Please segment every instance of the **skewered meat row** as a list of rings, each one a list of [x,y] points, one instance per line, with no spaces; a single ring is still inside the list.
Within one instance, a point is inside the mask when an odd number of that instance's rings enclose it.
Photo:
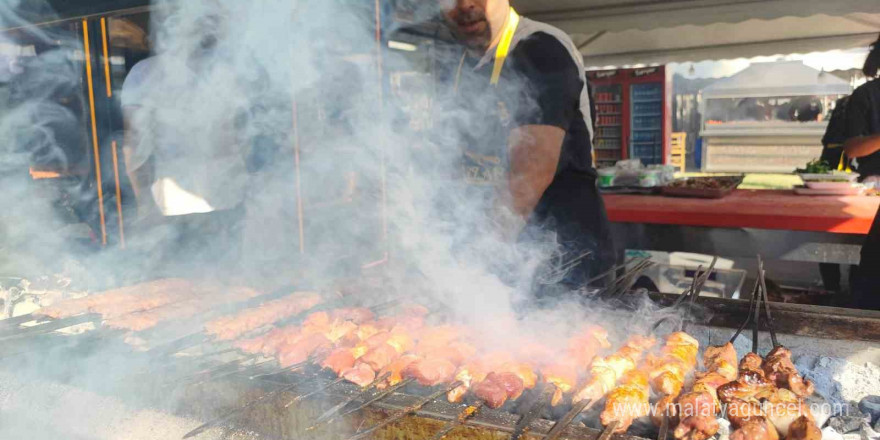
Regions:
[[[136,331],[143,331],[154,327],[161,322],[190,318],[222,304],[243,301],[260,296],[261,292],[245,287],[232,287],[223,292],[217,292],[217,295],[208,295],[152,309],[111,318],[104,320],[103,325],[113,329]]]
[[[684,383],[685,377],[695,367],[699,344],[697,340],[683,332],[676,332],[668,335],[661,351],[661,356],[648,356],[638,369],[631,370],[620,379],[620,384],[607,395],[605,409],[600,416],[601,423],[606,427],[614,421],[618,422],[614,432],[623,433],[629,428],[635,419],[649,415],[651,411],[650,402],[650,391],[652,386],[657,391],[666,395],[678,395]]]
[[[720,428],[715,416],[720,411],[721,407],[717,394],[717,388],[736,378],[737,371],[736,366],[737,354],[732,344],[728,343],[720,346],[711,346],[706,349],[703,356],[703,362],[706,372],[700,375],[691,387],[690,391],[679,396],[676,405],[667,398],[663,398],[657,405],[658,412],[668,414],[673,424],[680,420],[673,433],[675,439],[698,440],[705,440],[715,435]],[[659,425],[659,419],[654,422]]]
[[[779,346],[771,351],[763,361],[757,354],[751,353],[746,355],[740,365],[740,375],[736,380],[720,387],[718,391],[719,399],[728,405],[727,413],[729,419],[732,411],[744,411],[746,405],[753,409],[757,407],[760,411],[760,415],[747,423],[736,423],[731,419],[732,425],[738,430],[731,434],[731,439],[741,440],[746,438],[767,439],[777,439],[781,435],[788,439],[799,440],[822,437],[815,424],[813,416],[801,398],[813,392],[813,386],[811,382],[803,380],[792,363],[789,350]],[[790,429],[796,421],[795,429]]]
[[[557,406],[562,402],[565,395],[572,391],[577,385],[581,375],[591,364],[598,353],[602,350],[610,347],[607,331],[600,326],[587,326],[570,340],[566,350],[566,356],[561,360],[557,360],[549,364],[543,365],[541,369],[544,379],[555,387],[551,400],[551,406]],[[553,359],[552,355],[546,358]]]
[[[612,355],[605,357],[597,357],[593,360],[590,370],[590,378],[587,382],[572,398],[572,403],[577,403],[584,400],[598,400],[612,390],[617,382],[628,372],[634,369],[645,351],[657,344],[655,338],[636,335],[629,338],[624,346]]]
[[[80,298],[62,301],[51,306],[42,308],[33,313],[37,316],[43,316],[55,319],[67,318],[85,313],[98,313],[105,317],[118,316],[123,314],[146,310],[181,301],[206,292],[207,290],[198,288],[193,282],[187,280],[173,278],[157,280],[98,293]]]
[[[205,324],[205,332],[219,340],[233,340],[246,333],[267,325],[286,317],[296,315],[314,307],[324,301],[319,294],[312,292],[303,292],[265,303],[258,307],[242,311],[235,315],[220,317]]]

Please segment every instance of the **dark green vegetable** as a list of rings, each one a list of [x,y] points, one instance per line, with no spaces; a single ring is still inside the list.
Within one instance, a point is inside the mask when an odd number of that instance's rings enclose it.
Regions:
[[[820,159],[815,159],[807,164],[806,168],[797,170],[798,173],[809,174],[827,174],[831,172],[832,168],[828,162]]]

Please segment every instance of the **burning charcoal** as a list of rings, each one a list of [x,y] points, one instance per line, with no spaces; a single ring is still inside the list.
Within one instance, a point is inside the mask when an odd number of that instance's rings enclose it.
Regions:
[[[870,416],[871,420],[875,422],[880,421],[880,396],[867,396],[860,401],[858,405],[859,410],[863,413]]]

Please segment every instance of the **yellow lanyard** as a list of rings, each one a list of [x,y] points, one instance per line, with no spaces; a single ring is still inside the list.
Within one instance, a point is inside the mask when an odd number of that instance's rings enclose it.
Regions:
[[[516,11],[511,6],[508,20],[501,39],[496,48],[494,64],[492,75],[490,79],[490,84],[495,86],[499,82],[500,76],[504,66],[505,61],[509,53],[510,47],[516,30],[520,21],[520,17]],[[457,71],[454,89],[457,92],[466,55],[466,51],[462,57]]]

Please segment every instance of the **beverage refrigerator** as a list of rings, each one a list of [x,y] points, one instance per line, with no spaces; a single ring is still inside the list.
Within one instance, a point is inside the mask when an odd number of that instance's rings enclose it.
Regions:
[[[668,160],[671,125],[671,81],[664,66],[642,68],[587,71],[587,79],[590,84],[596,111],[593,145],[597,167],[612,166],[618,160],[637,158],[645,165],[666,164]]]

